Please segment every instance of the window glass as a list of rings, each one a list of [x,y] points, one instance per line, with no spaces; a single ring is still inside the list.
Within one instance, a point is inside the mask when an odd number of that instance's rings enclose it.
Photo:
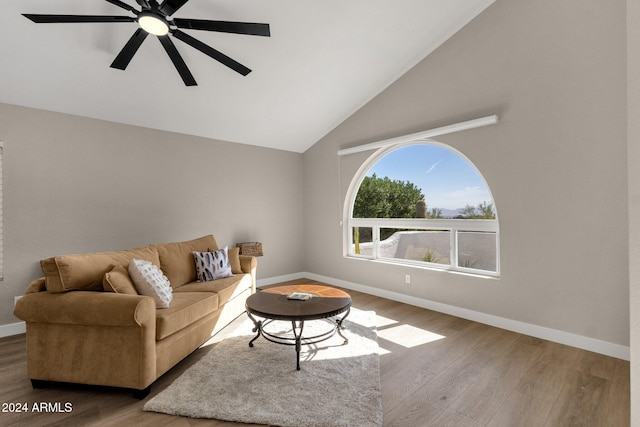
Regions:
[[[372,227],[352,227],[352,242],[350,253],[358,255],[371,256],[373,255],[372,234]]]
[[[491,271],[496,271],[496,253],[497,237],[496,233],[482,232],[471,232],[461,231],[457,233],[458,243],[458,267],[486,270]]]
[[[449,264],[451,248],[450,241],[451,231],[447,230],[401,230],[397,229],[381,228],[379,233],[390,236],[383,240],[381,237],[378,256],[382,258],[395,258],[405,260],[441,264]]]
[[[353,218],[413,218],[417,217],[438,218],[464,218],[495,217],[491,193],[482,176],[470,162],[457,153],[440,145],[432,144],[415,144],[395,149],[381,158],[369,169],[360,185],[354,204]],[[424,201],[423,206],[417,207],[418,201]]]

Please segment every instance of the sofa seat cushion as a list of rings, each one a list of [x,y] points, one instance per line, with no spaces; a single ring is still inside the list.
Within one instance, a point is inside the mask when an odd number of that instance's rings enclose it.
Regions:
[[[103,291],[103,279],[106,273],[112,270],[114,265],[128,266],[129,262],[134,258],[148,261],[155,265],[161,267],[158,252],[154,247],[144,247],[135,249],[111,252],[104,252],[58,256],[41,261],[41,267],[45,275],[47,291],[55,293],[73,290]]]
[[[156,340],[161,340],[193,323],[218,309],[218,294],[209,292],[185,292],[178,294],[174,293],[172,302],[168,308],[156,310]]]
[[[211,292],[218,295],[218,303],[220,307],[227,302],[244,291],[251,288],[252,282],[250,274],[237,274],[232,276],[207,282],[194,282],[186,284],[174,290],[174,297],[183,293],[200,292]]]
[[[195,251],[201,252],[218,250],[217,243],[212,235],[208,235],[200,238],[188,241],[153,245],[158,251],[160,263],[160,268],[170,281],[171,285],[174,289],[188,283],[196,280],[196,271],[193,253]]]

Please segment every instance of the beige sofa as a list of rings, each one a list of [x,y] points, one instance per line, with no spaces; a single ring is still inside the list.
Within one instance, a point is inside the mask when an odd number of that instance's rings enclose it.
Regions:
[[[234,276],[206,282],[197,282],[193,251],[204,252],[218,249],[215,239],[211,235],[185,242],[152,245],[124,251],[59,256],[40,261],[45,276],[31,283],[24,297],[17,302],[14,312],[15,316],[26,322],[27,372],[35,388],[50,381],[132,388],[137,398],[146,396],[152,383],[244,311],[246,298],[255,292],[257,258],[238,254],[236,249],[228,250]],[[133,258],[147,260],[158,266],[171,282],[173,297],[169,308],[158,309],[152,297],[104,291],[103,281],[106,274],[119,265],[126,267]]]

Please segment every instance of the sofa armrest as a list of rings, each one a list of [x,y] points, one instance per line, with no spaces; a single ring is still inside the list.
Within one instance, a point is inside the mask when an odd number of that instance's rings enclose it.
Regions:
[[[256,281],[257,259],[255,256],[244,255],[240,255],[239,258],[240,258],[241,268],[244,273],[251,274],[252,280],[252,293],[254,293],[256,289]]]
[[[152,298],[138,295],[127,295],[105,292],[72,291],[61,293],[40,292],[27,294],[16,303],[14,315],[26,322],[27,374],[30,379],[121,387],[143,390],[156,379],[156,307]]]
[[[138,295],[128,295],[105,292],[74,291],[62,293],[55,293],[43,292],[31,293],[18,300],[14,309],[14,315],[25,322],[64,324],[112,326],[138,326],[152,328],[155,332],[156,310],[154,300],[150,297]]]

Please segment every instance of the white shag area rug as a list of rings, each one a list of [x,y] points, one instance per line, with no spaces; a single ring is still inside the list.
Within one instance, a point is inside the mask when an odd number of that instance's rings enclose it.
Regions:
[[[338,333],[327,341],[311,345],[303,345],[300,358],[302,370],[296,371],[296,355],[294,346],[275,344],[259,336],[252,349],[247,344],[256,334],[252,332],[253,322],[247,318],[230,336],[219,343],[170,385],[144,405],[143,410],[197,418],[209,418],[230,421],[288,427],[382,426],[383,421],[378,348],[375,312],[352,309],[345,321],[343,333],[349,342],[346,346]],[[305,322],[303,337],[326,328],[328,324],[322,321]],[[291,331],[291,322],[273,322],[267,330]]]

